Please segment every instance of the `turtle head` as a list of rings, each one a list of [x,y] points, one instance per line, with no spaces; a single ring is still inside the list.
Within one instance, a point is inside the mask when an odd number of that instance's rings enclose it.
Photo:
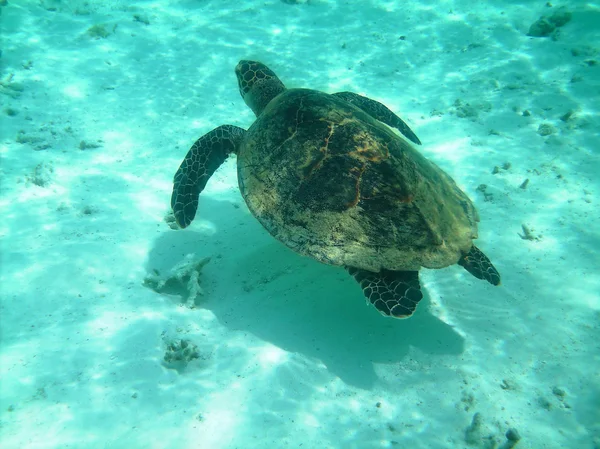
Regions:
[[[245,102],[257,116],[261,113],[270,101],[285,90],[285,87],[273,71],[263,64],[259,62],[246,60],[241,60],[236,67],[235,71],[238,81],[240,93]]]

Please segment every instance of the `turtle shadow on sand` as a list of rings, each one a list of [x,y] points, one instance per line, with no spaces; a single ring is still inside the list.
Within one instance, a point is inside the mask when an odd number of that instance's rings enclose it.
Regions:
[[[201,207],[214,230],[210,236],[206,231],[185,230],[165,232],[155,241],[147,263],[148,271],[176,264],[185,254],[194,253],[200,257],[211,256],[213,260],[203,268],[201,281],[206,294],[196,300],[197,307],[210,310],[223,325],[233,331],[247,332],[286,351],[321,361],[330,372],[349,384],[368,389],[377,380],[373,363],[392,364],[404,360],[412,347],[429,354],[461,354],[464,347],[464,340],[454,329],[429,313],[427,293],[416,314],[409,319],[401,320],[384,317],[372,306],[366,304],[360,288],[348,273],[340,267],[329,266],[296,254],[272,238],[243,206],[243,200],[239,198],[222,202],[205,195]],[[240,208],[233,207],[238,199],[241,203]]]
[[[257,267],[250,277],[257,277],[260,286],[246,295],[240,296],[236,314],[226,316],[226,324],[232,328],[246,330],[265,340],[287,351],[300,353],[308,357],[318,359],[333,373],[349,384],[368,389],[376,380],[373,363],[393,364],[405,359],[411,346],[429,354],[460,354],[464,347],[464,340],[450,326],[428,313],[428,302],[427,294],[417,313],[409,319],[399,320],[382,316],[372,305],[367,304],[360,289],[346,271],[339,267],[327,266],[308,258],[300,257],[277,242],[265,244],[243,259],[237,261],[240,269],[246,266]],[[220,307],[216,304],[212,309],[219,319]]]

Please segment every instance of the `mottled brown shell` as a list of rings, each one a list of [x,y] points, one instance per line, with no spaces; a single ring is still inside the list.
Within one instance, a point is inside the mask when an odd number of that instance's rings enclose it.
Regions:
[[[440,268],[454,264],[472,247],[472,239],[477,238],[477,213],[472,203],[449,176],[386,126],[347,102],[325,93],[306,89],[289,89],[273,99],[249,129],[238,154],[238,174],[240,189],[250,210],[270,233],[293,250],[328,264],[349,266],[375,271],[385,268],[391,270],[416,270],[421,267]]]

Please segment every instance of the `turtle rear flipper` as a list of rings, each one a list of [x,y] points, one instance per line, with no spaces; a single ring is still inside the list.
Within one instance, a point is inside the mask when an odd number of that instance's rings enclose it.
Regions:
[[[209,178],[231,153],[236,151],[246,130],[230,125],[223,125],[214,129],[197,140],[192,146],[185,157],[174,177],[174,184],[171,199],[171,204],[177,224],[183,229],[191,223],[195,216],[198,204],[199,195],[205,187]]]
[[[351,267],[345,267],[348,271],[357,281],[360,285],[366,298],[384,315],[399,318],[407,318],[412,315],[423,296],[420,287],[418,275],[418,271],[400,271],[382,270],[378,273]]]
[[[486,255],[473,244],[468,253],[464,255],[459,259],[458,264],[462,266],[470,273],[477,278],[480,279],[486,280],[494,285],[500,285],[500,275]]]
[[[376,119],[391,127],[398,129],[402,134],[414,143],[421,145],[421,141],[405,122],[387,107],[379,102],[352,92],[341,92],[332,94],[359,108]]]

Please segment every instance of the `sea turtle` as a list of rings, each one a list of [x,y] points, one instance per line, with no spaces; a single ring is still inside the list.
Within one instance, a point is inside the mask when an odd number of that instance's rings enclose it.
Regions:
[[[232,152],[236,154],[239,187],[249,209],[270,234],[293,250],[327,264],[342,266],[358,281],[367,299],[384,315],[402,318],[411,316],[422,297],[418,275],[420,267],[441,268],[458,263],[474,276],[496,285],[500,285],[500,275],[490,261],[471,241],[477,238],[478,215],[472,202],[448,175],[414,148],[409,142],[391,129],[396,129],[414,143],[421,144],[407,124],[381,103],[351,92],[329,94],[309,89],[287,89],[271,69],[259,62],[243,60],[235,68],[241,96],[256,115],[256,120],[248,130],[232,125],[219,126],[197,140],[192,146],[175,174],[171,203],[176,221],[181,228],[188,226],[196,214],[199,196],[210,177]]]

